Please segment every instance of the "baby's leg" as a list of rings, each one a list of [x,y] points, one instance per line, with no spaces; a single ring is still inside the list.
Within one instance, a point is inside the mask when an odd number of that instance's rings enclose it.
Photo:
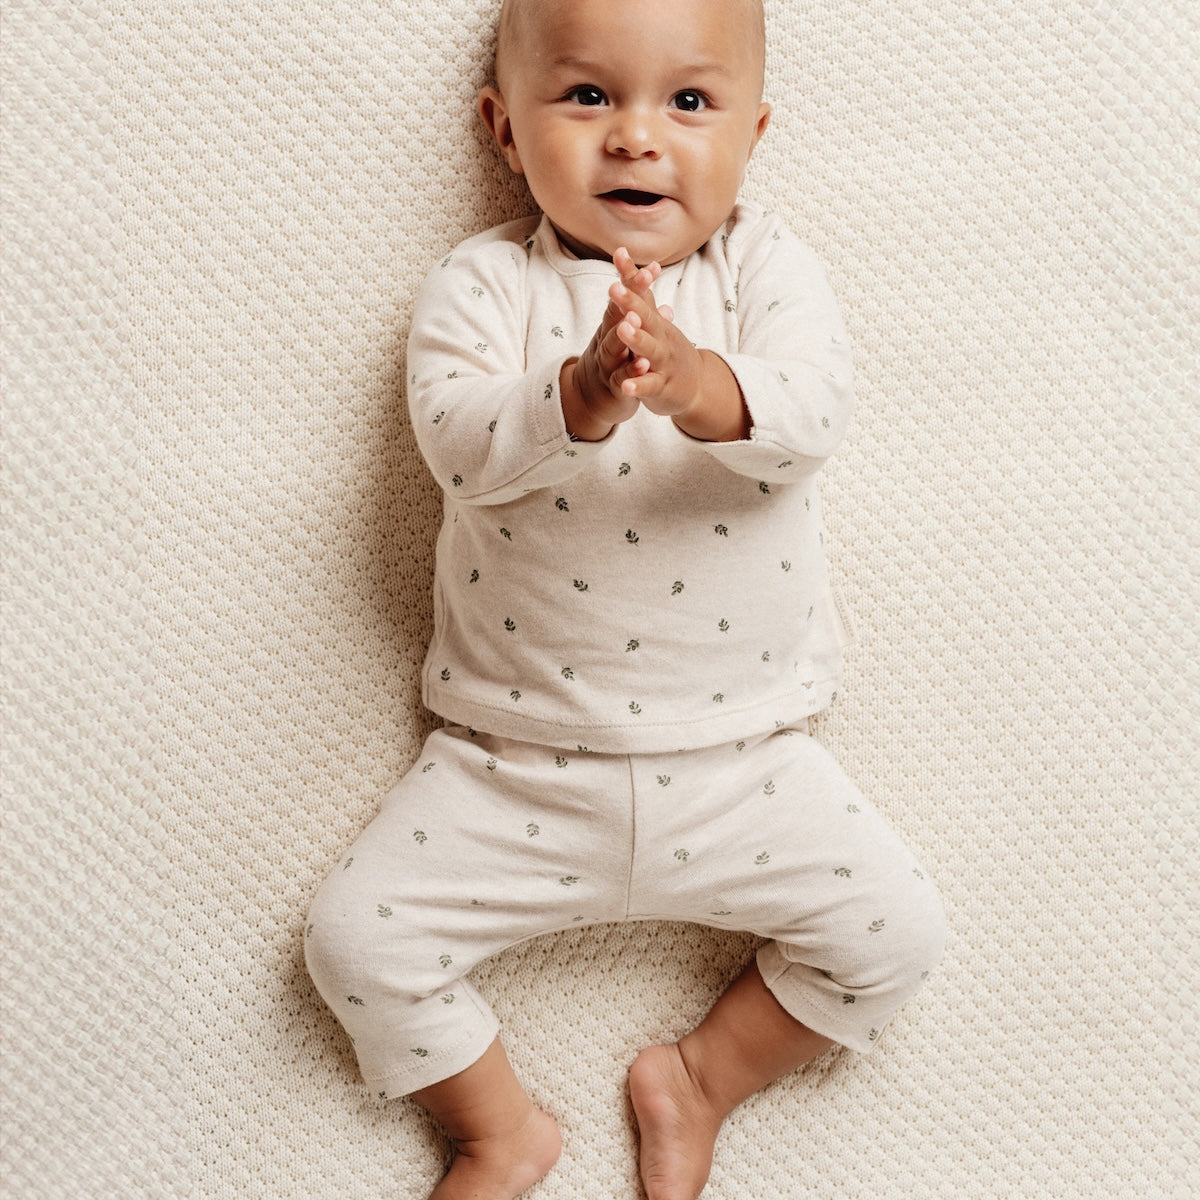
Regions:
[[[607,766],[584,757],[472,735],[463,729],[435,732],[420,759],[320,889],[311,908],[305,943],[307,962],[317,987],[350,1034],[368,1087],[377,1097],[413,1096],[444,1123],[458,1150],[450,1173],[433,1194],[438,1199],[511,1200],[548,1170],[558,1154],[558,1135],[551,1118],[537,1111],[518,1083],[497,1038],[498,1023],[482,997],[465,977],[480,961],[528,936],[621,916],[626,890],[620,868],[629,865],[629,845],[612,826],[610,798],[622,778],[628,791],[628,763]]]
[[[537,1109],[515,1076],[498,1038],[478,1061],[460,1073],[412,1094],[412,1098],[433,1114],[453,1139],[456,1153],[449,1171],[432,1193],[429,1200],[513,1200],[549,1172],[560,1155],[561,1139],[552,1117]]]
[[[789,1016],[764,984],[753,962],[720,998],[700,1025],[677,1043],[649,1047],[638,1056],[630,1071],[630,1092],[641,1140],[640,1169],[649,1200],[696,1200],[709,1176],[715,1140],[725,1118],[741,1103],[773,1081],[805,1064],[833,1044]]]
[[[675,1045],[650,1047],[631,1070],[631,1092],[642,1135],[642,1170],[650,1200],[696,1200],[707,1176],[713,1141],[724,1117],[752,1093],[813,1058],[835,1041],[865,1052],[940,954],[944,922],[937,896],[908,851],[820,744],[800,732],[783,731],[766,739],[638,765],[651,774],[641,786],[633,914],[745,929],[773,939],[694,1031]],[[670,781],[666,789],[649,786],[654,777]]]

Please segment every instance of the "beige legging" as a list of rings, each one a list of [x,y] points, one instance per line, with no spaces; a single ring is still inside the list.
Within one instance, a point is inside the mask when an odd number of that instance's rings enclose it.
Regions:
[[[698,751],[635,757],[568,752],[450,728],[433,733],[418,760],[319,890],[312,904],[304,942],[309,970],[320,992],[352,1037],[365,1082],[377,1095],[400,1096],[448,1077],[475,1062],[499,1032],[495,1016],[464,975],[489,955],[536,935],[593,923],[645,919],[679,920],[752,932],[770,940],[757,955],[763,979],[786,1010],[810,1028],[863,1052],[940,958],[945,922],[936,890],[906,848],[823,747],[805,731],[790,730]]]

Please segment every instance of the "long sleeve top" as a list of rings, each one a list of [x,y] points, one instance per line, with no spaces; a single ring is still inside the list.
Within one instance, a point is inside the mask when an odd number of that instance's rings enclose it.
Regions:
[[[408,346],[409,406],[418,445],[446,496],[435,569],[435,628],[422,674],[424,702],[447,720],[519,740],[609,753],[668,752],[732,741],[791,724],[829,704],[837,691],[846,636],[826,567],[816,473],[844,434],[853,398],[850,348],[829,284],[817,259],[774,216],[741,204],[721,231],[695,254],[665,269],[653,289],[656,302],[673,306],[675,323],[696,345],[721,355],[736,377],[752,420],[749,439],[730,443],[702,443],[680,432],[669,419],[642,410],[599,443],[573,442],[563,420],[558,376],[566,359],[581,354],[599,324],[616,271],[606,260],[578,260],[563,249],[545,218],[515,221],[470,238],[435,265],[419,292]]]

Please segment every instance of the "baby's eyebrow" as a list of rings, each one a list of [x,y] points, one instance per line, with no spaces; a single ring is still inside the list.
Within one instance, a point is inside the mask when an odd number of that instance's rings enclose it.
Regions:
[[[733,69],[721,60],[714,59],[685,64],[671,68],[671,74],[680,78],[699,79],[709,77],[734,78]],[[603,62],[571,54],[563,54],[550,59],[549,65],[552,70],[567,70],[586,75],[598,75],[606,69]]]

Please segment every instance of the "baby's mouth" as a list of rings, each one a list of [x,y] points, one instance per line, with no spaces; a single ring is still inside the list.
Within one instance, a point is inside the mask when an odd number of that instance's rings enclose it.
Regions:
[[[661,194],[632,189],[616,189],[602,194],[602,198],[618,201],[630,205],[642,207],[652,206],[664,198]]]

